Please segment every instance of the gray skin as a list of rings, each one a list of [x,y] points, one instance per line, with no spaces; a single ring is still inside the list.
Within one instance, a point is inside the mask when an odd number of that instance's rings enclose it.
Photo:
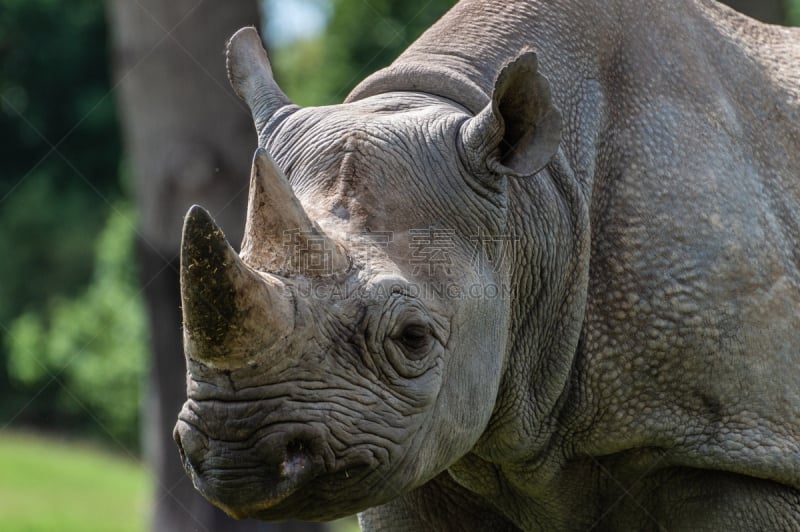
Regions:
[[[181,270],[189,396],[174,431],[188,472],[203,495],[235,517],[329,519],[359,511],[364,530],[710,530],[800,530],[800,53],[800,31],[762,25],[712,1],[463,0],[389,67],[366,79],[342,105],[303,109],[293,106],[276,85],[254,29],[240,30],[228,46],[231,83],[252,109],[261,147],[254,160],[246,234],[239,258],[206,213],[195,206],[186,217]],[[420,267],[411,231],[430,227],[451,230],[447,267]],[[324,268],[315,268],[308,249],[314,242],[326,250]],[[368,234],[392,233],[392,243],[370,247]],[[299,245],[284,246],[285,230],[295,230]],[[502,296],[472,288],[503,288]]]

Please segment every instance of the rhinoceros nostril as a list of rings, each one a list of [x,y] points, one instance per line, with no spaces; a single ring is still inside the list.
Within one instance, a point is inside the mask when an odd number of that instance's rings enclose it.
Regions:
[[[313,465],[309,453],[309,448],[307,444],[301,440],[293,440],[287,445],[283,462],[281,464],[281,476],[285,478],[297,477],[303,475]]]

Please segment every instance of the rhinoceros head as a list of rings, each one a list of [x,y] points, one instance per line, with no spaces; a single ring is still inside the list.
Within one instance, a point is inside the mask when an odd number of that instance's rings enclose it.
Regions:
[[[338,106],[302,109],[292,104],[274,82],[268,60],[255,30],[247,27],[232,37],[228,51],[228,71],[233,85],[252,110],[261,145],[254,156],[246,229],[239,256],[210,217],[200,206],[188,211],[183,232],[181,276],[188,396],[174,431],[187,471],[202,494],[234,517],[329,519],[381,504],[431,479],[476,446],[490,421],[504,368],[510,319],[508,285],[514,235],[507,234],[507,176],[530,176],[546,164],[558,147],[560,122],[532,54],[524,54],[500,73],[490,102],[475,115],[449,99],[424,93],[388,92]]]

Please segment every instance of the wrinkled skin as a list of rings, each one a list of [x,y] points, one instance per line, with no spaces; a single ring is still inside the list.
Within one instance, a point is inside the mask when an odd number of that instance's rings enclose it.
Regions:
[[[660,3],[625,1],[506,2],[463,0],[391,66],[365,80],[342,105],[299,110],[277,87],[252,29],[236,33],[228,52],[231,82],[253,111],[261,148],[254,160],[247,233],[239,259],[208,215],[194,207],[187,216],[182,257],[182,289],[189,393],[175,432],[188,472],[203,495],[235,517],[329,519],[360,511],[364,530],[790,530],[800,528],[800,270],[800,31],[761,25],[710,1]],[[422,263],[414,240],[425,227],[447,230],[447,263]],[[323,270],[309,267],[311,257],[280,240],[291,230],[311,235],[328,253]],[[392,242],[367,246],[388,233]]]

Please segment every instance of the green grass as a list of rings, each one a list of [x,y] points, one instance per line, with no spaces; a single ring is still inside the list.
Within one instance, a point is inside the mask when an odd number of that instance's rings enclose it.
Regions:
[[[86,445],[78,445],[31,435],[0,432],[0,530],[5,532],[72,531],[90,532],[133,531],[141,532],[147,529],[149,517],[150,481],[142,465],[133,460],[111,454]]]
[[[128,531],[143,532],[148,529],[151,494],[151,480],[141,464],[127,457],[113,454],[90,445],[0,430],[0,532],[124,532]],[[355,532],[359,530],[354,517],[335,521],[330,528],[334,532]]]

